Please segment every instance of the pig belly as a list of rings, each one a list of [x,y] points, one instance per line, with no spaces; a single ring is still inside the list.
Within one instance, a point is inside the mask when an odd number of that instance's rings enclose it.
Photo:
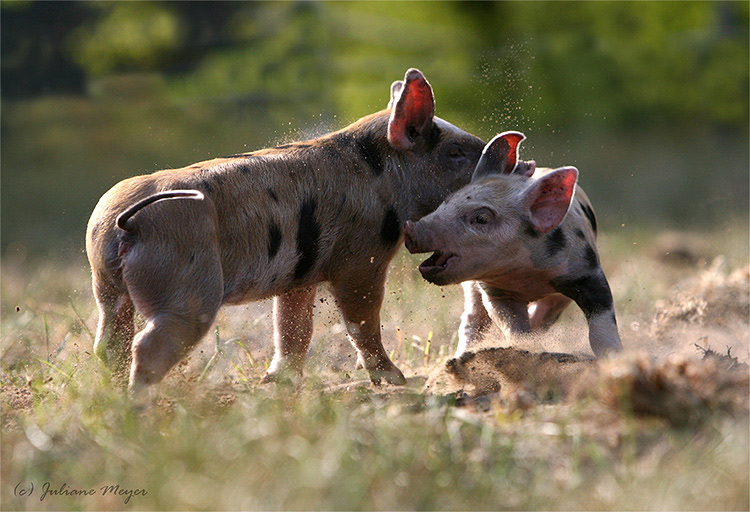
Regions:
[[[225,273],[224,280],[225,286],[223,304],[238,305],[269,298],[285,293],[293,289],[307,287],[316,284],[322,280],[317,274],[312,274],[304,279],[294,281],[293,274],[294,267],[288,261],[266,262],[246,265],[244,272]]]
[[[551,276],[546,273],[515,271],[489,279],[484,279],[481,281],[485,286],[493,289],[495,296],[500,292],[509,300],[524,303],[528,303],[536,301],[553,294],[557,293],[550,282]]]

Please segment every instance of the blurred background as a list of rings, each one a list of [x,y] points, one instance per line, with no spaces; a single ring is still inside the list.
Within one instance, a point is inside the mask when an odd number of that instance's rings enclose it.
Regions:
[[[83,251],[86,220],[101,194],[122,178],[312,136],[340,127],[386,106],[390,83],[412,66],[423,70],[435,90],[437,114],[487,140],[500,131],[515,129],[526,133],[522,156],[547,166],[576,165],[605,230],[652,229],[722,229],[748,232],[748,38],[749,2],[47,2],[3,0],[1,6],[2,174],[2,257],[24,261],[43,257],[85,262]]]

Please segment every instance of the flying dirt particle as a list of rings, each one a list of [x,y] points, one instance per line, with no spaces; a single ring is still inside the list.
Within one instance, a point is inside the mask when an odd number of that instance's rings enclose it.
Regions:
[[[653,321],[658,333],[671,325],[683,323],[699,325],[708,324],[719,324],[733,318],[746,318],[750,309],[750,297],[747,293],[750,282],[750,265],[732,272],[728,271],[725,258],[719,255],[708,268],[696,276],[686,279],[676,287],[674,295],[666,301],[657,301],[657,310]]]

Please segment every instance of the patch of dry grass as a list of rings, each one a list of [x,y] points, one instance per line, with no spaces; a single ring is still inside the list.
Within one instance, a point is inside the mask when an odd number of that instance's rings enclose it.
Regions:
[[[612,284],[626,354],[597,364],[588,361],[585,322],[572,307],[550,334],[509,349],[496,332],[488,340],[495,347],[444,370],[453,350],[462,301],[459,287],[437,288],[420,281],[413,256],[401,254],[394,263],[382,316],[384,344],[410,381],[404,388],[370,386],[363,371],[353,371],[354,358],[328,294],[322,291],[316,308],[316,326],[303,386],[293,389],[258,384],[271,355],[270,303],[222,309],[214,332],[164,381],[160,403],[144,415],[135,414],[102,365],[90,354],[96,315],[85,265],[3,261],[0,384],[3,441],[0,453],[2,510],[242,509],[748,509],[748,361],[747,261],[736,240],[701,239],[702,255],[687,262],[658,256],[665,251],[656,238],[631,234],[605,237],[601,243],[604,265]],[[53,489],[95,490],[92,495],[58,494],[39,499],[45,482]],[[109,485],[148,493],[128,496],[102,492]],[[700,308],[687,307],[680,294],[688,294]],[[469,386],[481,361],[484,374]],[[33,495],[20,495],[33,482]]]

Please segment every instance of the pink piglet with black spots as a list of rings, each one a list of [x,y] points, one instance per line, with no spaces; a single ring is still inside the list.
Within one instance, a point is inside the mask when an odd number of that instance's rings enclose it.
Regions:
[[[462,316],[456,358],[475,347],[494,320],[508,339],[551,326],[572,300],[581,308],[588,322],[590,346],[597,358],[622,350],[611,291],[600,263],[596,247],[597,223],[590,201],[577,183],[578,171],[575,167],[537,170],[535,161],[526,162],[518,160],[518,146],[526,137],[520,132],[506,132],[497,136],[487,144],[474,170],[471,183],[448,197],[435,211],[416,222],[406,222],[404,229],[406,248],[413,253],[434,252],[418,269],[427,281],[439,285],[462,283],[465,296],[465,310]]]

